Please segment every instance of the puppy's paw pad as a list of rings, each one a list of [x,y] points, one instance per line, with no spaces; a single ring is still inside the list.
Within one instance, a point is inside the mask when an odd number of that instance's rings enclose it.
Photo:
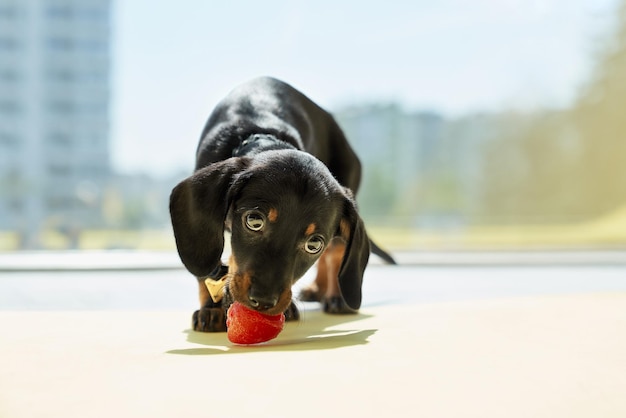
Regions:
[[[222,308],[202,308],[202,309],[195,311],[192,318],[192,324],[194,331],[203,332],[226,332],[226,319]]]

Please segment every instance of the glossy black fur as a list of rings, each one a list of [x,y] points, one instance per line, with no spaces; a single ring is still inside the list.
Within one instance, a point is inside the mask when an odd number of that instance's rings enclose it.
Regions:
[[[194,329],[204,331],[224,331],[225,311],[233,300],[269,314],[286,311],[288,318],[297,318],[298,314],[291,301],[291,287],[315,262],[322,253],[310,254],[304,248],[314,226],[314,235],[323,237],[326,249],[339,240],[345,242],[346,249],[339,273],[339,283],[342,304],[335,311],[354,312],[360,308],[362,278],[370,253],[370,242],[356,207],[354,197],[360,182],[362,166],[333,117],[289,85],[272,78],[257,78],[235,89],[214,109],[203,131],[197,151],[197,160],[195,173],[175,187],[170,199],[170,211],[178,252],[186,268],[200,280],[210,276],[218,278],[227,271],[221,264],[225,228],[231,232],[232,262],[225,299],[217,304],[210,300],[194,315]],[[245,224],[250,212],[265,219],[263,231],[252,231]]]

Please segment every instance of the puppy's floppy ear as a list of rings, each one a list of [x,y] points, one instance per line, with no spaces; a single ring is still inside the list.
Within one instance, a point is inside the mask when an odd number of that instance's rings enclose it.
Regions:
[[[224,246],[224,223],[230,203],[228,198],[231,187],[237,174],[245,170],[248,165],[249,159],[243,158],[232,158],[218,162],[197,171],[190,177],[184,180],[173,189],[170,198],[170,214],[178,252],[185,267],[194,275],[200,277],[207,276],[219,265]]]
[[[343,217],[340,221],[339,229],[339,233],[346,241],[346,249],[339,273],[339,284],[342,295],[346,303],[351,309],[356,310],[360,308],[362,297],[362,287],[363,275],[369,259],[370,251],[370,242],[365,230],[363,221],[358,214],[355,202],[352,193],[349,189],[345,189],[346,196],[345,200]]]

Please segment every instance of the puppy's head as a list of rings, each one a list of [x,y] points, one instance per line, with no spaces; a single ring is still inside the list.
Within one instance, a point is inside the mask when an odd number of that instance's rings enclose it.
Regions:
[[[293,150],[266,151],[254,157],[233,157],[200,170],[174,188],[170,201],[170,212],[179,255],[189,271],[199,277],[207,276],[219,266],[224,244],[224,225],[228,225],[231,232],[232,254],[229,267],[230,276],[229,288],[235,300],[247,306],[269,314],[276,314],[286,310],[291,300],[291,287],[315,262],[333,239],[344,239],[347,245],[339,276],[340,288],[348,306],[356,310],[360,307],[362,278],[369,256],[369,242],[351,192],[340,185],[321,162],[308,154]]]

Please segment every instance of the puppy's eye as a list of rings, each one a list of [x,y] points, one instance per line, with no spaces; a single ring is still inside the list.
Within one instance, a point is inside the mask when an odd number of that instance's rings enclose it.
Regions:
[[[307,240],[304,246],[306,252],[310,254],[316,254],[320,252],[324,247],[324,238],[318,235],[315,235],[313,236]]]
[[[256,232],[260,231],[263,229],[265,222],[264,217],[258,212],[249,212],[244,215],[244,222],[246,227],[250,230]]]

